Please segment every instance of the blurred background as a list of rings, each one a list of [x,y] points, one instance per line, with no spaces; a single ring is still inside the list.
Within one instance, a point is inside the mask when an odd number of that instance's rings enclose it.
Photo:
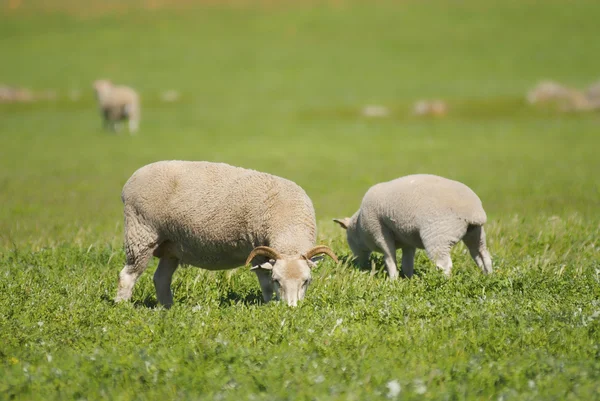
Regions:
[[[162,159],[181,159],[219,161],[276,174],[298,182],[314,201],[322,236],[340,235],[329,219],[354,213],[365,191],[375,183],[414,173],[434,173],[464,182],[481,196],[492,226],[503,219],[576,216],[597,223],[600,189],[598,177],[600,113],[591,103],[584,108],[574,102],[600,80],[600,2],[593,0],[561,1],[556,0],[368,1],[350,0],[270,1],[130,0],[126,1],[4,0],[0,3],[0,119],[0,240],[3,245],[18,244],[36,247],[68,242],[84,245],[96,242],[120,243],[122,236],[121,188],[129,176],[142,165]],[[141,99],[141,124],[136,136],[104,130],[92,83],[101,78],[136,89]],[[561,84],[561,90],[542,94],[547,80]]]

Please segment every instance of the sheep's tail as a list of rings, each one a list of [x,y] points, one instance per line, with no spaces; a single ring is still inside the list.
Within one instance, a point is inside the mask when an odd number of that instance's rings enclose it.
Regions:
[[[469,219],[466,219],[468,224],[467,232],[469,232],[476,227],[481,226],[485,224],[487,220],[487,216],[482,207],[481,209],[476,211]]]

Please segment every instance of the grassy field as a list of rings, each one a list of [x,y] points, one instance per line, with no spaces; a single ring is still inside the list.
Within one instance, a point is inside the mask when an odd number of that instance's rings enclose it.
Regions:
[[[381,399],[478,400],[600,400],[600,113],[561,114],[528,106],[523,95],[541,79],[553,79],[582,88],[600,78],[600,2],[595,0],[561,1],[508,0],[335,2],[190,2],[130,2],[11,0],[0,4],[0,82],[59,93],[56,100],[0,106],[0,399],[76,399],[353,400]],[[167,311],[157,306],[152,281],[155,260],[137,285],[131,303],[114,305],[117,276],[124,263],[120,191],[127,178],[140,166],[161,159],[218,160],[283,176],[298,182],[315,202],[321,242],[331,246],[344,263],[325,262],[316,272],[306,299],[295,310],[279,303],[261,304],[257,279],[247,270],[213,273],[193,268],[179,269],[174,278],[175,307]],[[373,271],[361,271],[348,262],[351,255],[342,232],[330,219],[353,214],[371,184],[413,173],[435,173],[465,182],[479,194],[488,214],[488,241],[496,272],[482,276],[461,243],[453,250],[454,275],[448,280],[418,251],[414,279],[388,282],[381,256],[375,256]],[[103,133],[90,83],[101,76],[139,88],[143,99],[143,119],[139,136]],[[437,97],[448,100],[449,116],[438,119],[417,118],[410,113],[414,100]],[[369,103],[387,106],[392,114],[379,120],[362,117],[359,111]],[[170,88],[182,92],[179,102],[163,103],[159,95]],[[81,100],[68,99],[72,90],[82,91]]]

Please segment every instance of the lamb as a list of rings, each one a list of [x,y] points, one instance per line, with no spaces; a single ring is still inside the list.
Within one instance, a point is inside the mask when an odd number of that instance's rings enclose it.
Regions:
[[[455,244],[462,239],[476,263],[486,274],[492,272],[492,261],[486,245],[486,238],[483,226],[487,218],[479,198],[472,190],[462,183],[434,175],[419,174],[406,176],[387,182],[376,184],[368,190],[363,199],[359,210],[350,218],[333,220],[346,230],[348,243],[360,266],[367,267],[371,252],[382,252],[389,277],[393,280],[398,277],[396,262],[396,248],[402,248],[402,272],[407,277],[412,277],[416,248],[424,249],[429,257],[446,275],[450,275],[452,267],[450,251]]]
[[[119,131],[121,121],[128,120],[128,128],[130,134],[134,134],[139,129],[140,117],[140,104],[139,97],[136,91],[130,87],[113,85],[111,81],[102,79],[103,80],[96,80],[93,85],[105,127],[117,132]]]
[[[172,275],[180,264],[187,264],[210,270],[225,270],[252,263],[252,270],[256,273],[265,303],[269,302],[275,290],[277,299],[283,299],[291,306],[296,306],[304,297],[311,280],[311,270],[315,265],[319,255],[328,255],[337,262],[335,254],[326,246],[316,246],[316,220],[312,202],[303,189],[292,181],[262,172],[232,166],[222,163],[179,161],[160,161],[145,166],[136,171],[125,184],[122,193],[122,200],[124,204],[126,264],[120,275],[116,302],[130,299],[134,285],[153,256],[160,258],[154,281],[158,301],[167,308],[173,304],[171,288]]]

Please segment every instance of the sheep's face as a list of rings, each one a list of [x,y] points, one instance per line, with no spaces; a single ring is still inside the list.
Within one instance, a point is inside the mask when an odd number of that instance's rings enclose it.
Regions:
[[[93,84],[93,88],[96,92],[96,96],[99,97],[104,94],[108,92],[112,86],[112,84],[110,81],[102,79],[103,80],[96,80]]]
[[[315,265],[313,261],[301,259],[280,259],[275,262],[272,271],[271,278],[276,297],[284,301],[290,306],[297,307],[297,303],[305,297],[306,291],[311,281],[311,267]]]
[[[295,307],[299,301],[303,299],[311,280],[311,269],[316,266],[316,262],[321,259],[323,254],[329,256],[337,262],[337,258],[333,251],[326,246],[319,245],[302,254],[292,256],[280,254],[275,250],[266,246],[260,246],[254,249],[247,258],[246,264],[250,264],[256,257],[261,257],[263,261],[269,260],[262,264],[260,259],[255,260],[252,269],[256,270],[263,292],[263,296],[266,302],[270,300],[274,291],[278,299],[284,300],[290,306]]]

